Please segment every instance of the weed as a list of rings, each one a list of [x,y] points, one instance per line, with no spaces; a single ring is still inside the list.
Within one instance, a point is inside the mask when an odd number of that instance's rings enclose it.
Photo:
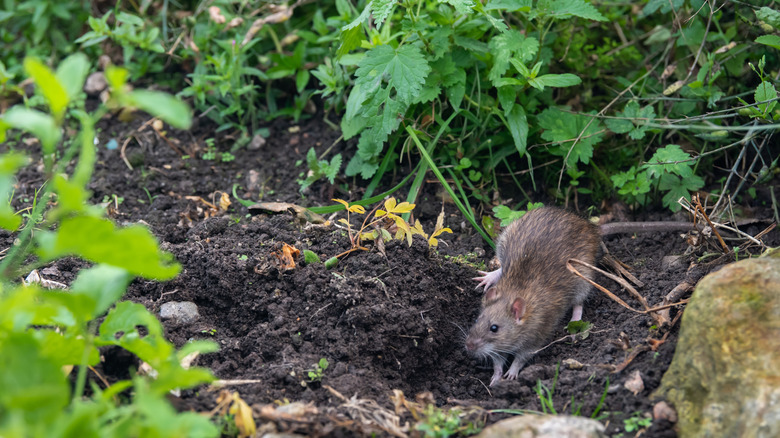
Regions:
[[[181,270],[170,254],[161,251],[149,229],[136,225],[120,228],[104,217],[104,210],[88,203],[88,186],[96,160],[94,124],[112,108],[131,106],[147,111],[173,125],[185,128],[191,123],[188,109],[182,102],[164,93],[142,90],[130,91],[126,85],[128,71],[114,66],[105,71],[111,93],[106,105],[88,114],[82,100],[77,99],[90,67],[86,57],[77,53],[63,60],[54,72],[36,58],[25,58],[23,67],[36,86],[38,95],[48,108],[48,113],[23,105],[13,106],[0,116],[0,142],[4,142],[10,129],[25,131],[39,139],[47,183],[39,190],[25,222],[5,203],[0,203],[0,226],[15,234],[17,242],[0,262],[0,349],[5,359],[0,362],[0,385],[4,389],[0,404],[0,435],[63,435],[78,430],[80,435],[91,436],[153,434],[163,436],[216,436],[219,432],[207,419],[193,413],[178,413],[164,398],[171,389],[193,387],[215,379],[207,369],[182,367],[180,359],[191,353],[216,351],[216,343],[204,341],[188,343],[178,351],[165,337],[161,323],[143,305],[119,300],[134,277],[169,281]],[[86,397],[87,369],[100,361],[98,347],[115,346],[129,351],[156,371],[155,380],[138,375],[103,388],[93,385]],[[31,270],[67,256],[75,256],[93,263],[78,273],[67,294],[44,291],[34,284],[14,285],[14,279]],[[0,198],[11,192],[15,174],[30,161],[18,152],[0,154]],[[60,146],[62,131],[69,113],[81,132]],[[115,396],[125,390],[133,396],[120,406]],[[56,206],[45,202],[56,195]],[[75,161],[71,174],[65,173]]]
[[[341,169],[342,159],[341,154],[334,155],[329,162],[325,160],[318,160],[314,148],[310,148],[307,154],[306,160],[309,170],[305,179],[297,181],[301,185],[300,190],[303,191],[312,184],[324,177],[332,184],[334,183],[334,179]]]
[[[458,409],[443,410],[432,404],[428,404],[422,412],[422,416],[415,426],[416,430],[422,432],[423,436],[434,438],[444,438],[452,436],[466,436],[473,435],[481,431],[484,426],[480,421],[472,421],[463,423],[463,413]]]
[[[534,390],[538,397],[544,413],[549,414],[557,415],[557,412],[554,407],[553,397],[559,374],[560,363],[556,364],[555,372],[551,388],[549,388],[540,381],[542,380],[538,380]]]
[[[319,360],[320,361],[312,366],[315,367],[307,372],[310,382],[320,382],[324,376],[324,371],[328,368],[329,364],[328,360],[324,357]]]
[[[554,405],[553,396],[559,375],[560,364],[557,363],[552,384],[549,388],[538,379],[535,388],[533,388],[541,404],[543,413],[547,414],[558,415]],[[590,417],[597,420],[601,420],[607,417],[608,414],[599,415],[604,405],[610,384],[607,377],[604,389],[597,405]],[[583,406],[582,402],[578,404],[575,400],[575,396],[572,394],[570,402],[571,415],[578,416],[582,415],[581,411]],[[590,381],[593,376],[588,380]]]
[[[347,212],[347,219],[342,218],[338,221],[346,226],[352,248],[334,257],[339,258],[357,250],[369,250],[362,246],[362,241],[380,239],[384,241],[392,240],[393,236],[390,231],[395,228],[395,240],[406,240],[410,247],[414,235],[421,235],[426,239],[429,247],[435,247],[439,244],[437,237],[445,232],[452,233],[451,229],[443,227],[443,211],[439,216],[433,232],[429,235],[423,231],[422,226],[418,219],[413,227],[399,215],[411,212],[417,205],[404,202],[398,204],[395,198],[391,197],[384,202],[385,210],[379,209],[380,205],[376,206],[365,219],[358,230],[353,230],[350,220],[350,213],[365,214],[365,208],[357,204],[350,205],[348,202],[338,199],[333,200],[344,205]],[[373,212],[373,219],[369,220]],[[367,231],[373,227],[373,231]],[[383,222],[385,226],[380,226]]]
[[[652,418],[643,416],[642,412],[636,411],[628,418],[623,420],[624,422],[624,428],[626,432],[632,432],[636,431],[640,429],[649,427],[652,423]]]

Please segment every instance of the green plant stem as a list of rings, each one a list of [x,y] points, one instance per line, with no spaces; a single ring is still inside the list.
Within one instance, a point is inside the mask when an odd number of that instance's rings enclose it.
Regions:
[[[376,173],[367,187],[363,198],[370,198],[376,188],[379,184],[382,178],[386,172],[389,166],[392,159],[393,153],[401,137],[395,137],[391,143]]]
[[[417,197],[425,175],[428,169],[428,163],[421,161],[417,172],[410,188],[407,198],[407,202],[412,203],[416,203]],[[428,154],[432,154],[435,146],[438,142],[440,138],[447,130],[450,124],[455,117],[459,115],[460,111],[458,110],[453,113],[447,120],[442,123],[436,135],[429,143],[427,150]],[[400,216],[408,223],[411,213],[405,213]]]
[[[73,403],[76,403],[80,401],[83,395],[86,382],[86,377],[88,366],[89,354],[92,349],[93,342],[92,336],[88,334],[87,339],[88,340],[82,353],[82,357],[79,366],[73,399]],[[83,332],[87,333],[88,329]]]
[[[475,217],[473,210],[470,206],[468,202],[468,197],[463,189],[462,184],[460,184],[459,180],[451,168],[447,168],[447,170],[458,190],[462,198],[463,205],[468,209],[469,214],[473,217]]]
[[[414,142],[423,158],[428,164],[431,170],[437,177],[444,188],[448,193],[456,204],[461,212],[473,227],[494,250],[495,248],[495,244],[489,236],[476,222],[474,217],[469,214],[469,209],[466,208],[455,195],[453,191],[430,157],[413,130],[410,126],[406,126],[406,130]]]

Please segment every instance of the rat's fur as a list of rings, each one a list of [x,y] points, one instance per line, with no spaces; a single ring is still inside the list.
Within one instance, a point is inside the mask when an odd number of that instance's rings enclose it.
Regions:
[[[503,372],[504,354],[512,354],[515,358],[505,377],[514,380],[527,359],[550,341],[568,311],[575,306],[574,319],[579,319],[581,307],[591,288],[589,283],[567,270],[566,264],[569,259],[577,259],[593,265],[599,254],[600,233],[597,226],[571,212],[559,208],[545,207],[531,211],[508,226],[499,237],[497,252],[502,271],[492,278],[493,285],[486,292],[481,313],[469,332],[466,343],[467,350],[478,357],[491,358],[495,364],[491,386],[499,381]],[[592,271],[578,268],[587,278],[592,278]],[[493,325],[497,326],[496,333],[491,330]]]

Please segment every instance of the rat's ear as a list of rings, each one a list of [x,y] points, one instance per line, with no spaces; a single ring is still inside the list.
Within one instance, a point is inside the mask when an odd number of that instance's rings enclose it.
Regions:
[[[524,316],[526,309],[526,305],[525,301],[521,298],[516,298],[512,304],[512,313],[517,323],[519,323],[521,318]]]
[[[498,297],[498,292],[496,287],[494,286],[490,286],[485,293],[484,298],[485,302],[489,302],[497,299]]]

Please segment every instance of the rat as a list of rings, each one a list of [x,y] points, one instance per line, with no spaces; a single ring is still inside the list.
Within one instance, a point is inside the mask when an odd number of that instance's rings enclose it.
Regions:
[[[569,310],[573,308],[571,321],[581,321],[584,301],[591,290],[591,284],[567,270],[566,264],[569,259],[577,259],[593,266],[599,257],[601,237],[610,234],[633,232],[689,230],[694,228],[693,224],[685,222],[631,222],[612,223],[598,226],[572,212],[556,207],[543,207],[530,211],[509,225],[499,236],[496,252],[501,268],[491,272],[477,271],[483,276],[474,278],[485,290],[482,303],[482,311],[468,333],[465,345],[468,352],[477,357],[493,359],[494,371],[490,385],[494,386],[504,378],[514,380],[527,360],[553,337],[554,332]],[[514,359],[507,372],[503,374],[504,354],[514,355]],[[594,274],[592,270],[581,267],[580,272],[590,280]]]

